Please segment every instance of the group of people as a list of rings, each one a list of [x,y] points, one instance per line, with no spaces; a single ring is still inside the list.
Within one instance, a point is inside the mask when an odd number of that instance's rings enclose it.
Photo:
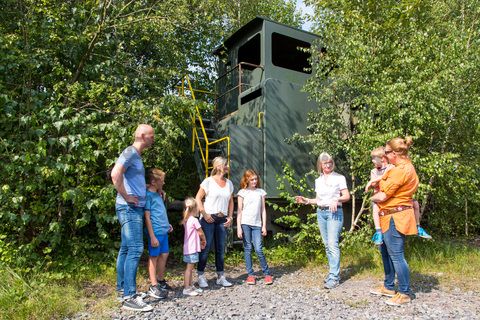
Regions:
[[[158,169],[149,169],[146,175],[141,156],[142,151],[154,143],[154,131],[151,126],[143,124],[136,129],[134,143],[122,152],[112,171],[112,180],[117,191],[116,211],[121,227],[121,244],[117,260],[117,290],[122,296],[123,308],[136,311],[148,311],[153,308],[142,300],[146,296],[136,291],[136,274],[140,257],[143,252],[143,230],[145,225],[149,250],[148,270],[151,284],[147,294],[159,299],[167,297],[170,287],[163,278],[168,254],[168,233],[173,230],[166,213],[163,188],[165,173]],[[372,209],[376,231],[372,239],[380,248],[385,276],[383,285],[370,291],[372,294],[390,297],[385,303],[392,305],[400,305],[410,302],[410,289],[409,268],[404,256],[405,236],[416,234],[425,238],[431,238],[419,224],[418,203],[412,199],[418,185],[418,177],[407,153],[412,141],[409,137],[389,140],[384,147],[376,148],[371,154],[374,167],[365,191],[373,188]],[[226,176],[229,170],[226,159],[218,157],[213,160],[211,175],[202,181],[195,198],[189,197],[185,199],[182,224],[184,228],[183,260],[186,264],[183,294],[187,296],[198,296],[210,285],[204,273],[209,253],[213,243],[215,248],[216,284],[225,287],[233,286],[224,275],[224,257],[227,228],[232,227],[234,208],[234,186]],[[318,157],[317,166],[319,176],[315,181],[316,198],[309,198],[299,195],[295,198],[297,203],[316,206],[318,224],[328,259],[329,271],[324,280],[324,287],[331,290],[340,284],[340,255],[339,240],[343,224],[342,204],[351,200],[345,177],[335,171],[334,157],[324,152]],[[263,283],[267,285],[274,283],[263,250],[261,237],[267,235],[265,201],[266,193],[261,187],[259,175],[251,168],[243,173],[237,195],[237,236],[243,240],[247,277],[246,284],[255,285],[257,280],[254,274],[252,262],[252,248],[256,252],[264,276]],[[197,263],[198,287],[193,286],[193,271]],[[395,274],[398,279],[398,291],[395,291]]]
[[[410,287],[409,268],[405,258],[405,236],[418,234],[422,238],[431,239],[430,235],[419,225],[420,216],[418,204],[413,198],[419,183],[419,179],[408,155],[408,150],[414,141],[410,137],[404,138],[397,137],[388,141],[386,145],[375,149],[371,154],[374,167],[371,173],[371,178],[364,191],[374,188],[374,193],[371,198],[372,204],[372,212],[376,231],[372,238],[373,242],[380,247],[385,276],[383,285],[369,291],[375,295],[389,297],[387,304],[397,306],[410,302]],[[321,153],[317,162],[317,168],[320,175],[315,181],[316,198],[296,197],[296,203],[317,205],[317,218],[329,265],[329,272],[325,279],[324,287],[328,289],[334,288],[340,284],[340,256],[339,239],[343,223],[343,217],[342,204],[350,200],[345,177],[334,171],[335,165],[332,157],[326,153]],[[398,280],[398,291],[395,291],[395,275]]]
[[[169,251],[168,234],[174,229],[169,223],[165,205],[165,195],[163,188],[166,173],[159,169],[150,169],[145,172],[141,156],[142,151],[154,144],[154,130],[150,125],[142,124],[136,129],[134,143],[122,151],[111,173],[113,183],[117,191],[116,212],[121,228],[121,243],[117,259],[117,289],[124,309],[136,311],[149,311],[154,308],[142,300],[147,295],[157,299],[165,299],[171,288],[165,280],[164,275]],[[213,159],[211,176],[203,180],[195,198],[189,197],[185,198],[182,223],[184,230],[183,260],[186,264],[183,295],[188,296],[196,296],[202,294],[204,288],[209,286],[205,273],[209,251],[214,243],[215,249],[216,284],[228,288],[233,284],[227,280],[224,274],[224,259],[226,236],[226,229],[232,225],[234,207],[233,196],[234,188],[232,182],[225,177],[229,170],[226,158],[218,157]],[[241,183],[241,189],[238,193],[237,236],[243,240],[248,277],[246,282],[251,285],[256,284],[252,263],[251,251],[253,247],[257,253],[264,275],[264,284],[268,285],[273,283],[273,278],[270,273],[262,247],[262,236],[266,235],[266,217],[265,200],[266,192],[260,188],[259,174],[250,169],[245,171]],[[144,249],[144,232],[147,237],[149,257],[148,266],[150,285],[147,293],[141,293],[136,291],[136,275],[140,258]],[[197,263],[198,288],[193,285],[193,271]]]

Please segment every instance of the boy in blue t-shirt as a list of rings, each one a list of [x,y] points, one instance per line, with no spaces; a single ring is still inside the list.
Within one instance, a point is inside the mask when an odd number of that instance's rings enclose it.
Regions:
[[[162,299],[168,296],[168,290],[172,288],[165,281],[164,276],[167,259],[169,254],[168,235],[173,229],[169,223],[166,208],[164,202],[165,193],[163,189],[165,174],[162,170],[156,169],[149,169],[146,176],[147,188],[145,211],[145,222],[148,240],[149,261],[148,262],[148,271],[151,284],[148,293],[151,296],[158,299]]]

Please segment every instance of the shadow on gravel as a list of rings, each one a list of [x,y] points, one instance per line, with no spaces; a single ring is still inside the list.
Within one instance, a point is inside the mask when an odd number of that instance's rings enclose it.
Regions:
[[[377,267],[376,266],[373,260],[369,256],[365,256],[358,259],[356,263],[350,264],[346,266],[347,267],[341,269],[341,274],[340,276],[343,282],[353,277],[357,274],[360,273],[365,270],[375,269]]]
[[[416,272],[411,272],[411,285],[412,289],[414,292],[418,292],[427,293],[432,292],[432,290],[439,290],[439,281],[437,277],[430,275],[421,274]]]
[[[247,273],[242,269],[236,268],[232,269],[226,268],[225,273],[227,280],[233,284],[233,286],[240,286],[244,284],[247,278]],[[294,272],[301,268],[299,265],[298,267],[292,266],[281,266],[277,267],[269,267],[271,273],[274,278],[274,282],[279,279],[283,276]],[[216,277],[214,273],[209,271],[205,273],[209,287],[204,290],[207,291],[227,290],[229,289],[216,284]],[[180,283],[180,281],[176,281],[174,290],[170,291],[170,298],[184,298],[191,299],[191,297],[187,297],[182,294],[183,287],[183,283]],[[264,277],[262,271],[257,271],[254,273],[257,279],[257,284],[263,285],[263,279]],[[198,282],[195,281],[194,283],[198,288]],[[159,300],[153,301],[158,302]]]
[[[292,273],[303,267],[299,266],[275,266],[273,267],[269,266],[270,272],[274,279],[274,280],[282,278],[282,276]],[[241,284],[245,282],[247,278],[247,273],[242,268],[242,271],[231,272],[229,277],[228,270],[226,275],[228,280],[235,284]],[[258,283],[263,283],[264,276],[261,270],[254,271],[254,274]],[[215,284],[215,281],[211,282]],[[209,283],[210,285],[210,280]]]

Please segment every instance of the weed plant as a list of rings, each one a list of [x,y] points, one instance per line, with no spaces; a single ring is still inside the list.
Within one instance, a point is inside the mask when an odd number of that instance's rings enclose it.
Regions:
[[[23,277],[10,268],[4,266],[0,268],[0,319],[62,319],[67,315],[71,315],[83,308],[78,302],[80,295],[79,291],[75,290],[74,286],[51,282],[41,279],[41,273],[30,277]]]

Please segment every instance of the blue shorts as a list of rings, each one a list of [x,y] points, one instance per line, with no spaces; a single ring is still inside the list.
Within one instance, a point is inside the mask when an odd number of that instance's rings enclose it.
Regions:
[[[168,235],[169,234],[159,235],[156,234],[155,236],[159,242],[159,246],[157,247],[152,247],[151,244],[150,238],[148,235],[148,246],[149,256],[154,257],[156,257],[160,255],[160,254],[167,253],[169,252]]]
[[[197,263],[199,260],[199,255],[198,253],[194,253],[192,254],[188,254],[183,256],[183,261],[186,263],[192,263],[190,264]]]

